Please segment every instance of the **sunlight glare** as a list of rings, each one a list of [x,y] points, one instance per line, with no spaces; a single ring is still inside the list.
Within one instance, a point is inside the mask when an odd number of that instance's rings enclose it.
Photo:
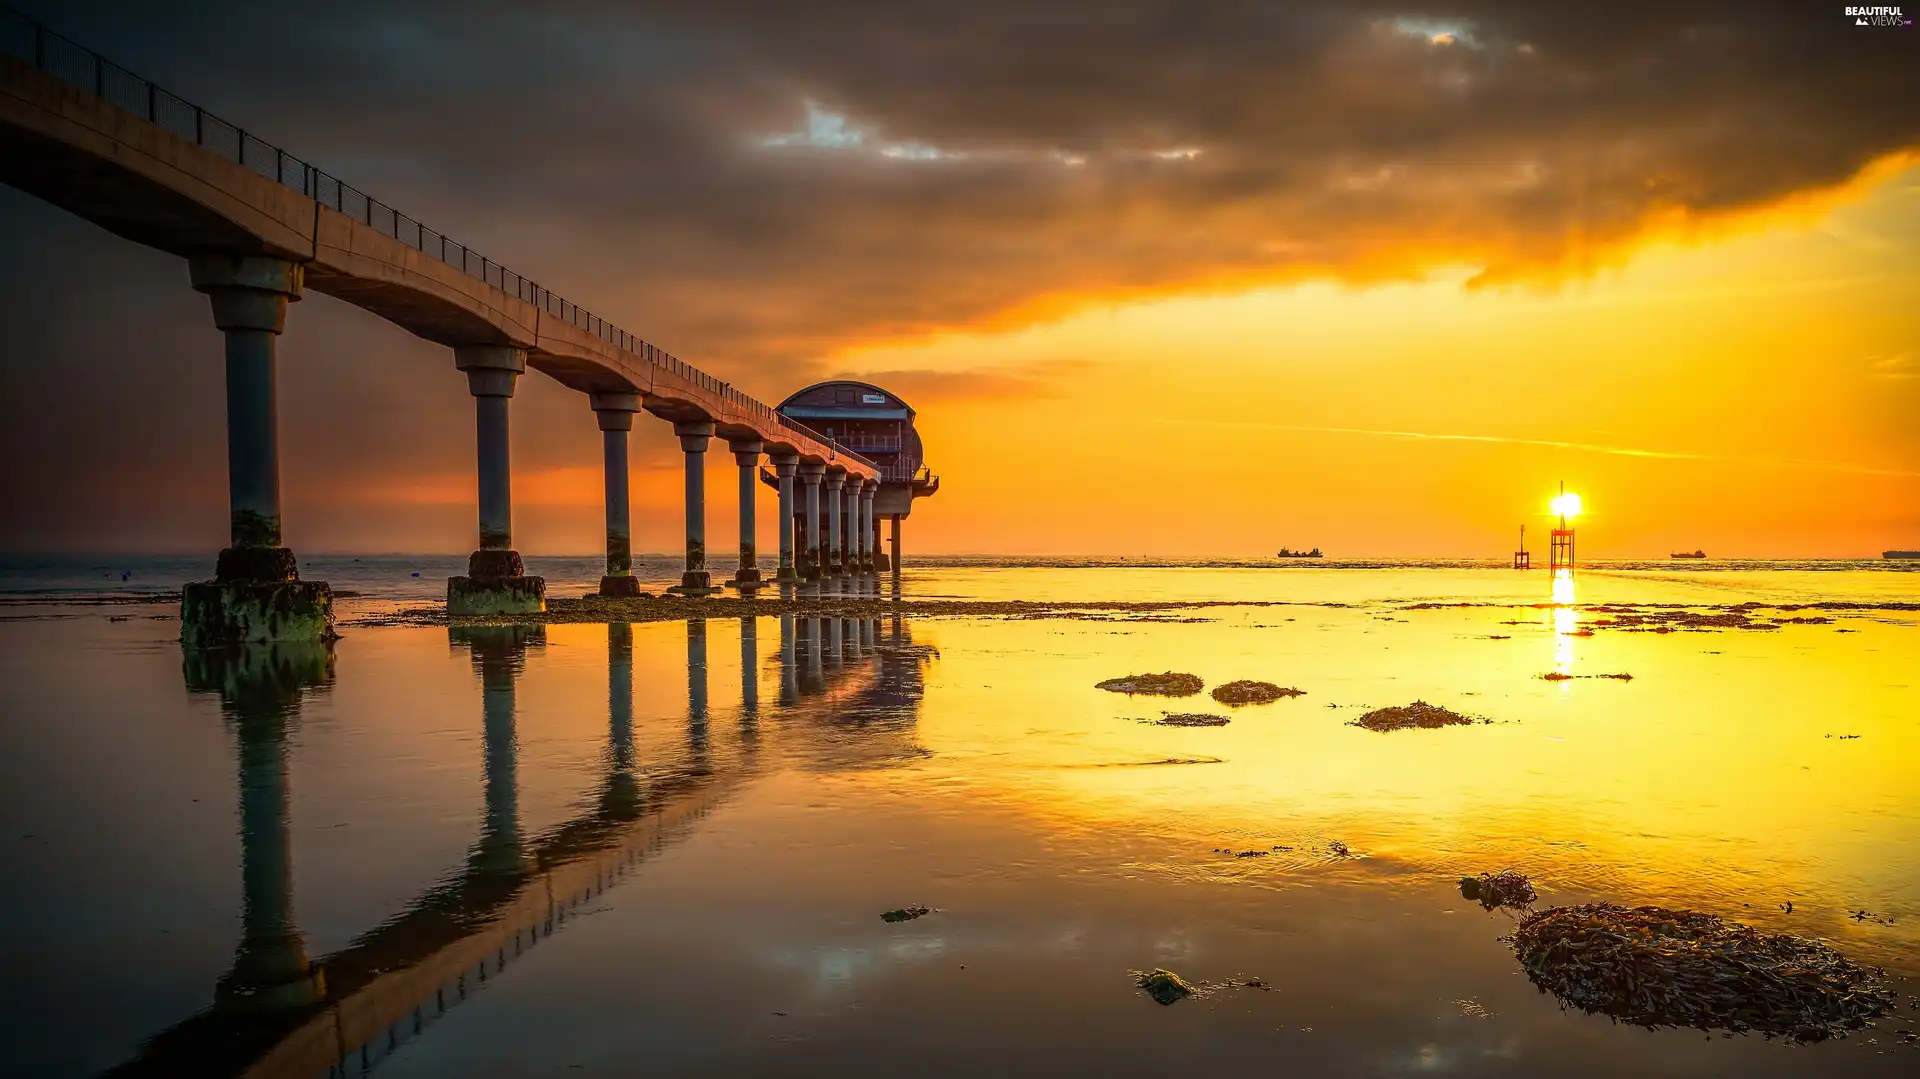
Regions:
[[[1575,660],[1575,637],[1580,631],[1578,612],[1572,605],[1576,599],[1573,572],[1569,569],[1563,569],[1554,573],[1551,584],[1553,601],[1552,618],[1554,637],[1554,662],[1559,673],[1570,673]]]
[[[1551,585],[1552,602],[1557,606],[1569,605],[1575,602],[1575,592],[1572,570],[1563,568],[1554,573]]]

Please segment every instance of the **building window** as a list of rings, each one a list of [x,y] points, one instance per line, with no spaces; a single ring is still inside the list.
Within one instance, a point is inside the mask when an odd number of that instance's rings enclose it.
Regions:
[[[835,394],[835,403],[840,404],[853,404],[856,400],[856,391],[851,388],[843,388],[836,389]]]

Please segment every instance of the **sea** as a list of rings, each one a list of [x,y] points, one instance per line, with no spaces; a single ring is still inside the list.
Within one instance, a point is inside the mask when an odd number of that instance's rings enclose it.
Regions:
[[[212,573],[210,557],[0,556],[0,1071],[28,1076],[1153,1075],[1222,1070],[1323,1076],[1913,1076],[1920,1060],[1920,564],[1871,561],[1585,563],[1567,579],[1475,560],[913,558],[873,615],[702,613],[661,620],[450,626],[429,618],[464,554],[303,558],[301,575],[334,586],[343,636],[331,645],[206,653],[182,648],[173,592]],[[1688,1011],[1591,1010],[1521,963],[1513,938],[1531,915],[1590,904],[1695,912],[1821,947],[1894,1001],[1868,1025],[1816,1039]],[[594,588],[598,558],[528,558],[558,599]],[[1420,702],[1471,720],[1435,729],[1371,730],[1367,718]],[[1165,671],[1195,675],[1204,688],[1182,697],[1112,691],[1099,682]],[[1461,881],[1509,871],[1529,879],[1531,903],[1487,907]],[[1229,706],[1210,692],[1240,679],[1301,691],[1269,703]],[[636,571],[651,591],[677,580],[676,559],[643,557]],[[1193,990],[1163,1005],[1140,983],[1167,970]]]

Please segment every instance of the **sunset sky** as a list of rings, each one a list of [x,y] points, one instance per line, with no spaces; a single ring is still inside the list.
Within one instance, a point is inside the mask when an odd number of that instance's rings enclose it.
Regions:
[[[907,551],[1260,556],[1286,544],[1345,556],[1505,556],[1521,523],[1541,530],[1559,479],[1585,496],[1584,555],[1862,556],[1920,544],[1920,28],[1856,28],[1837,5],[1553,4],[930,3],[338,4],[315,9],[29,0],[22,10],[771,403],[823,376],[865,377],[911,401],[943,489],[909,520]],[[0,549],[208,552],[227,529],[220,337],[178,258],[134,246],[12,189],[0,188],[0,475]],[[313,294],[292,309],[279,354],[286,539],[297,551],[466,551],[475,543],[472,405],[448,352],[337,300]],[[601,546],[599,435],[584,398],[532,374],[514,402],[515,541],[524,553],[590,553]],[[679,544],[679,456],[667,425],[643,416],[634,440],[636,548],[669,551]],[[730,547],[735,513],[730,455],[710,453],[710,545]]]

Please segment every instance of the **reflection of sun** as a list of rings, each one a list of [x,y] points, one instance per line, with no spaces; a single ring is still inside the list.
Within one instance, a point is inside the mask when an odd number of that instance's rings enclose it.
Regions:
[[[1578,613],[1572,605],[1575,601],[1574,579],[1571,569],[1561,569],[1555,573],[1552,579],[1552,615],[1555,638],[1555,663],[1561,672],[1566,673],[1574,661],[1574,635],[1579,629]]]
[[[1551,600],[1556,606],[1569,605],[1575,603],[1575,591],[1573,575],[1571,569],[1563,568],[1555,572],[1551,582]]]

